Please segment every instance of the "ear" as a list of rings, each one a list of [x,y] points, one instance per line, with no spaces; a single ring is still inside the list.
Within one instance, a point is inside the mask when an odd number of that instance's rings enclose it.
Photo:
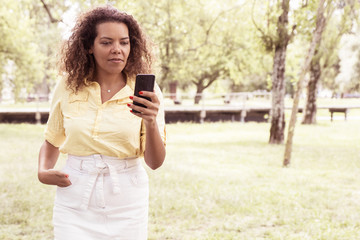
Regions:
[[[92,45],[88,51],[89,54],[93,54],[93,47]]]

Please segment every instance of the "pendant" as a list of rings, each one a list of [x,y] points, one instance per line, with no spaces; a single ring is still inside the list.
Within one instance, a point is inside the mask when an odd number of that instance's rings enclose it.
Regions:
[[[109,93],[110,93],[110,89],[106,91],[108,92]]]

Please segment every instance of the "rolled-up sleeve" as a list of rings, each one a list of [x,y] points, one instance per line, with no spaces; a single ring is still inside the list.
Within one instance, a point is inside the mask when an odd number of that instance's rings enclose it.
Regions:
[[[47,125],[45,129],[44,135],[45,139],[46,140],[54,146],[59,147],[64,143],[65,139],[65,131],[63,121],[63,116],[61,108],[61,99],[64,93],[65,87],[65,82],[66,81],[63,80],[59,81],[54,90],[53,96],[52,98],[50,111],[48,120]]]
[[[160,135],[165,146],[166,146],[166,134],[165,117],[164,104],[163,95],[158,85],[156,83],[154,89],[155,90],[155,94],[156,94],[159,100],[160,104],[156,120],[157,120],[157,123]],[[144,124],[142,120],[142,122],[140,136],[140,142],[141,146],[140,147],[142,155],[143,155],[145,151],[146,139],[146,129]]]

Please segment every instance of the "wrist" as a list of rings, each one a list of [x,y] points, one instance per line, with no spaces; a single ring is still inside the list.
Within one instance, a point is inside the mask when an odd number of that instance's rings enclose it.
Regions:
[[[42,169],[38,171],[38,178],[41,183],[47,184],[47,170],[43,169]]]
[[[154,130],[157,128],[157,123],[155,119],[154,121],[148,122],[144,122],[146,129],[147,130],[149,131]]]

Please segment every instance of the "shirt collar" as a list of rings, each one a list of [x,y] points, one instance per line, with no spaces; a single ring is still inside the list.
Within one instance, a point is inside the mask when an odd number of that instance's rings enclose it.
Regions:
[[[126,76],[126,85],[109,100],[109,101],[113,101],[118,100],[116,101],[123,100],[121,101],[129,99],[129,95],[130,96],[134,94],[135,84],[135,78],[133,77],[129,77],[127,73]],[[84,81],[85,85],[90,86],[94,84],[98,84],[98,82],[87,80],[86,77]]]
[[[129,77],[126,73],[126,80],[127,78],[126,83],[127,87],[128,85],[134,92],[135,86],[135,78],[133,77]]]
[[[126,86],[124,87],[129,86],[133,91],[135,88],[135,78],[133,77],[129,77],[128,74],[125,73],[126,77]],[[85,85],[89,86],[90,85],[94,84],[95,82],[96,81],[91,81],[86,78],[84,80]]]
[[[135,83],[135,79],[133,78],[128,77],[128,75],[127,74],[126,84],[123,88],[112,97],[111,101],[114,100],[129,100],[129,96],[132,96],[134,93]]]

